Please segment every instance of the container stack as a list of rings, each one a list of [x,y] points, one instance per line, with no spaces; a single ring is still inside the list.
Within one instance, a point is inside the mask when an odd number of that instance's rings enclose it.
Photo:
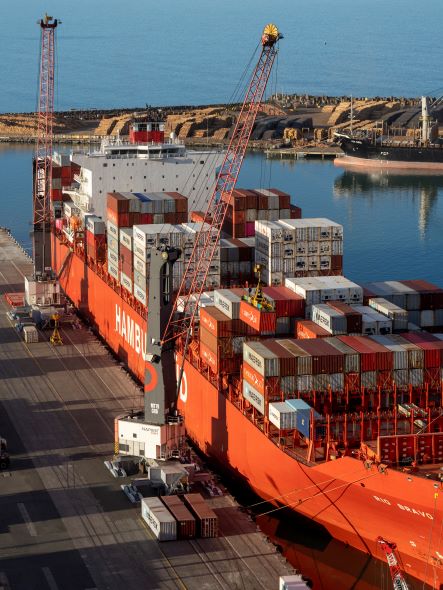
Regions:
[[[214,538],[218,536],[218,518],[214,511],[210,508],[202,496],[198,493],[184,494],[184,502],[187,507],[195,518],[197,527],[197,536],[201,538]]]
[[[340,275],[343,271],[343,227],[333,221],[322,218],[266,221],[257,221],[255,226],[256,238],[256,262],[263,265],[262,278],[268,285],[280,285],[285,284],[285,279],[291,277],[309,277],[335,275]]]
[[[352,305],[353,309],[362,315],[362,324],[361,333],[367,335],[383,335],[392,333],[393,329],[393,321],[385,315],[377,311],[372,307],[361,305]]]
[[[391,302],[383,298],[369,298],[368,303],[369,306],[392,320],[392,327],[395,332],[407,331],[408,327],[408,311],[403,309]]]
[[[256,229],[255,224],[256,220],[264,220],[273,221],[279,219],[290,219],[292,215],[300,214],[298,208],[291,209],[290,204],[290,195],[276,189],[257,189],[253,190],[235,189],[231,195],[222,195],[222,199],[229,203],[223,227],[224,231],[234,238],[254,237]]]
[[[89,258],[96,262],[103,263],[106,258],[106,226],[102,219],[96,216],[91,215],[86,217],[85,230],[85,239],[86,251],[88,258]]]
[[[223,285],[234,285],[244,283],[249,281],[254,282],[254,277],[253,268],[254,264],[255,244],[254,238],[245,238],[241,239],[235,238],[229,239],[220,239],[221,280]]]
[[[214,293],[214,307],[205,307],[200,309],[200,329],[199,333],[200,357],[210,368],[215,374],[226,373],[239,373],[242,357],[242,346],[247,337],[252,331],[246,324],[239,319],[239,313],[241,302],[241,294],[228,290],[219,290]]]
[[[330,302],[339,302],[349,304],[362,304],[363,300],[363,288],[343,276],[339,276],[294,278],[285,278],[285,286],[302,296],[305,300],[305,315],[308,320],[311,315],[313,305]]]
[[[368,391],[392,391],[394,386],[400,389],[408,389],[410,383],[415,388],[428,386],[431,391],[439,391],[443,372],[443,335],[436,335],[420,332],[409,332],[401,335],[355,336],[343,335],[318,339],[269,339],[257,342],[246,341],[243,346],[243,397],[259,412],[266,415],[268,403],[280,401],[287,396],[310,395],[312,391],[325,392],[359,392],[362,386]]]
[[[408,322],[422,328],[443,328],[443,289],[433,284],[423,280],[406,280],[404,281],[386,281],[363,284],[365,291],[365,302],[369,302],[369,299],[382,298],[396,305],[403,310],[408,312]]]
[[[107,228],[107,266],[108,274],[116,280],[120,282],[119,254],[120,247],[119,234],[119,227],[110,221],[109,220],[106,222]]]
[[[109,221],[118,227],[131,227],[137,224],[161,224],[165,223],[178,224],[187,222],[188,212],[188,201],[186,197],[178,193],[167,192],[157,193],[128,193],[107,193],[107,221]]]

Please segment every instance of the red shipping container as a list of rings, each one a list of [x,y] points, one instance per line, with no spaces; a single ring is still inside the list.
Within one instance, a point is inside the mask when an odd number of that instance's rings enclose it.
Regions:
[[[240,319],[259,333],[264,334],[274,334],[276,327],[276,316],[275,312],[271,312],[260,310],[243,300],[240,304]]]
[[[108,210],[111,210],[117,213],[119,212],[124,213],[129,213],[129,199],[119,193],[107,193],[107,206]]]
[[[264,287],[263,291],[265,295],[273,300],[275,304],[275,311],[278,317],[299,317],[301,318],[305,316],[305,300],[302,296],[295,293],[286,287],[282,286],[276,287]]]
[[[301,219],[302,217],[302,211],[300,207],[290,204],[290,218],[293,219]]]
[[[138,224],[152,224],[153,222],[153,215],[149,213],[141,213],[140,216],[140,223]]]
[[[246,222],[245,225],[245,237],[251,237],[255,236],[255,222]]]
[[[234,225],[236,225],[240,224],[244,225],[246,220],[245,219],[245,212],[243,211],[235,211],[234,209],[233,216],[233,221]]]
[[[243,377],[247,382],[263,395],[265,394],[265,378],[261,375],[252,367],[247,363],[243,361],[243,369],[242,373]]]
[[[341,255],[332,255],[331,258],[331,269],[335,271],[340,270],[340,272],[343,268],[343,256]]]
[[[245,332],[241,323],[239,320],[232,320],[222,312],[216,308],[211,306],[200,308],[200,326],[218,338],[221,338],[244,334]]]
[[[241,223],[239,224],[233,224],[232,227],[232,237],[237,238],[241,238],[246,237],[245,232],[245,223]]]
[[[295,335],[297,339],[306,339],[321,338],[330,337],[331,335],[329,332],[314,322],[310,320],[300,320],[296,322],[296,326]]]
[[[133,261],[127,262],[120,261],[120,269],[126,276],[131,277],[132,277],[133,273],[133,269],[132,262]]]
[[[188,198],[185,196],[177,192],[166,192],[165,194],[171,197],[175,200],[175,211],[178,213],[188,213]]]
[[[62,176],[62,167],[57,165],[52,164],[52,178],[55,179],[60,179]]]
[[[324,374],[343,373],[344,367],[344,355],[336,349],[321,339],[302,339],[297,341],[297,345],[312,356],[312,374]]]
[[[210,350],[218,355],[220,353],[225,356],[232,357],[233,353],[232,344],[232,336],[227,337],[223,338],[218,338],[213,334],[201,326],[199,336],[201,342],[207,346]]]
[[[270,188],[269,190],[274,194],[278,196],[279,196],[279,209],[289,209],[290,207],[290,202],[291,198],[289,194],[274,188]]]
[[[50,191],[51,197],[51,201],[61,201],[62,199],[62,190],[60,189],[55,189],[51,188],[51,193]]]
[[[405,281],[399,281],[403,284],[415,290],[420,293],[420,305],[421,309],[439,309],[443,307],[443,289],[427,281],[421,280],[409,280]]]
[[[132,267],[133,254],[125,245],[120,242],[119,245],[119,250],[120,258],[123,263],[130,263],[131,267]]]
[[[201,342],[200,343],[200,357],[211,369],[215,373],[225,373],[230,374],[239,372],[242,361],[242,355],[235,355],[231,357],[224,356],[220,351],[217,354],[210,350],[208,346]]]
[[[244,211],[246,207],[246,196],[242,190],[234,189],[231,196],[227,193],[222,193],[222,200],[230,205],[234,211],[238,212],[239,211]]]
[[[361,372],[372,371],[376,371],[377,369],[376,352],[372,348],[368,346],[366,338],[357,336],[337,336],[337,338],[352,348],[360,354],[360,368]]]
[[[200,211],[192,211],[190,215],[190,221],[198,223],[199,222],[204,222],[206,217],[204,212]]]
[[[429,333],[423,332],[413,332],[402,334],[405,339],[417,346],[424,352],[424,368],[430,368],[443,367],[443,342],[436,337]]]
[[[371,339],[370,336],[366,338],[368,347],[370,347],[376,354],[376,370],[381,371],[387,370],[391,371],[393,368],[393,352],[377,342]],[[363,338],[362,336],[357,338]]]
[[[358,312],[349,305],[345,303],[338,301],[331,301],[327,303],[330,307],[342,313],[346,316],[347,326],[347,333],[362,334],[362,314]]]
[[[165,505],[177,521],[177,537],[179,540],[192,539],[196,537],[196,520],[178,496],[174,495],[162,496],[160,498]]]
[[[297,374],[297,357],[293,355],[291,351],[284,347],[274,340],[266,340],[262,343],[267,348],[279,358],[279,373],[280,377],[291,376]]]

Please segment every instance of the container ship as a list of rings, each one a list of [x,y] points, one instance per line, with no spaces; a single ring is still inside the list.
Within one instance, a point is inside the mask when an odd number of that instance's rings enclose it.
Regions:
[[[443,463],[442,371],[443,353],[443,289],[423,281],[387,281],[360,286],[343,276],[343,226],[325,218],[304,219],[287,194],[276,189],[235,189],[204,295],[199,300],[199,326],[187,348],[178,404],[190,440],[219,466],[242,480],[260,496],[279,507],[284,505],[322,524],[334,538],[382,558],[376,540],[381,535],[395,540],[406,572],[438,588],[443,584],[441,535],[442,511],[440,467]],[[52,265],[67,296],[126,366],[142,383],[146,383],[147,308],[150,248],[163,242],[180,247],[182,255],[172,278],[176,289],[183,275],[183,265],[198,233],[206,223],[203,214],[189,211],[187,198],[177,192],[145,193],[106,193],[106,220],[83,211],[72,202],[73,191],[63,191],[62,214],[54,223],[52,234]],[[167,438],[149,449],[137,429],[144,428],[135,418],[115,428],[118,452],[166,459],[169,450]],[[72,157],[70,165],[60,166],[60,178],[86,175]],[[182,366],[184,345],[179,339],[176,344],[176,367]],[[254,275],[254,263],[259,263],[259,276]]]
[[[180,456],[185,433],[207,457],[240,479],[277,510],[285,506],[321,524],[335,538],[380,558],[380,538],[396,544],[405,572],[434,588],[443,588],[441,469],[443,462],[442,372],[443,364],[443,289],[421,280],[389,281],[360,285],[343,276],[343,226],[326,218],[303,218],[288,194],[273,188],[236,189],[236,181],[281,36],[272,23],[263,29],[261,53],[215,184],[211,183],[209,157],[195,157],[188,169],[194,179],[205,170],[200,191],[175,182],[180,164],[161,134],[153,138],[149,122],[128,144],[118,144],[82,159],[75,155],[52,161],[51,266],[65,294],[144,387],[144,415],[132,412],[115,420],[115,451],[159,461]],[[183,316],[192,309],[192,322],[187,330],[174,334],[174,347],[165,347],[165,312],[171,307]],[[160,184],[136,184],[132,170],[138,170],[137,180],[148,181],[155,169]],[[209,203],[201,214],[198,193],[206,187]],[[124,184],[112,173],[119,168],[128,183]]]
[[[335,133],[335,140],[344,152],[346,156],[337,158],[334,162],[336,166],[360,166],[380,168],[411,169],[418,169],[443,171],[443,142],[438,136],[438,124],[433,124],[429,111],[429,102],[427,97],[422,97],[421,133],[420,138],[410,137],[402,139],[376,135],[372,137],[363,134],[340,132]]]

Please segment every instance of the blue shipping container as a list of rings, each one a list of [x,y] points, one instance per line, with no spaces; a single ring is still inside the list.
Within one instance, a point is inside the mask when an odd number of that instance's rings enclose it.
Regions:
[[[301,399],[289,399],[284,402],[289,405],[292,409],[296,411],[296,428],[304,437],[309,438],[310,434],[310,427],[311,413],[312,407]],[[320,418],[320,416],[314,409],[314,419]]]

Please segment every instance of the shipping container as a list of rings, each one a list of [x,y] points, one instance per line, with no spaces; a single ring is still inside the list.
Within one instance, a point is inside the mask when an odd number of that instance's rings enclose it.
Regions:
[[[214,306],[225,314],[228,318],[238,320],[240,316],[240,304],[243,297],[247,292],[243,289],[220,289],[214,291]]]
[[[269,421],[276,426],[279,430],[283,430],[292,429],[296,428],[296,410],[289,405],[285,402],[270,402],[268,408],[268,413]]]
[[[289,399],[284,402],[288,404],[291,409],[295,410],[296,416],[296,429],[306,438],[310,438],[310,429],[312,416],[316,420],[320,418],[320,416],[311,406],[301,399]]]
[[[325,339],[316,339],[312,340],[308,339],[304,339],[297,341],[297,345],[311,355],[312,359],[312,374],[314,375],[323,373],[330,374],[343,372],[344,366],[344,355],[336,348],[328,344]]]
[[[360,356],[359,352],[347,344],[342,341],[338,338],[334,337],[329,337],[326,341],[344,355],[344,374],[353,373],[358,374],[360,371]]]
[[[328,331],[311,320],[298,320],[296,323],[295,337],[298,339],[302,339],[323,338],[331,336]]]
[[[159,498],[153,497],[144,497],[141,502],[141,515],[143,519],[148,525],[153,533],[159,541],[171,541],[177,539],[177,523],[175,519]]]
[[[345,314],[331,307],[327,304],[313,304],[311,311],[311,319],[320,326],[328,331],[332,335],[347,334],[347,320]]]
[[[408,312],[384,298],[369,298],[368,305],[380,313],[384,314],[393,321],[393,330],[399,331],[407,330],[408,318]]]
[[[260,374],[265,377],[270,377],[279,376],[280,372],[280,360],[278,356],[267,347],[265,341],[256,342],[254,341],[246,341],[243,346],[243,359]]]
[[[240,306],[240,319],[258,333],[265,335],[271,335],[275,334],[276,324],[276,313],[257,308],[245,301],[241,301]]]
[[[295,293],[286,287],[282,286],[272,287],[267,287],[263,287],[263,292],[268,300],[269,300],[273,303],[277,318],[283,317],[300,318],[305,318],[305,301],[303,297]]]
[[[185,494],[184,499],[185,504],[196,519],[197,529],[197,536],[204,538],[214,538],[218,536],[218,518],[214,511],[209,507],[207,503],[201,495],[197,493]]]
[[[196,520],[188,509],[178,496],[172,495],[168,496],[162,496],[161,500],[171,513],[177,523],[177,540],[193,539],[196,535]]]

